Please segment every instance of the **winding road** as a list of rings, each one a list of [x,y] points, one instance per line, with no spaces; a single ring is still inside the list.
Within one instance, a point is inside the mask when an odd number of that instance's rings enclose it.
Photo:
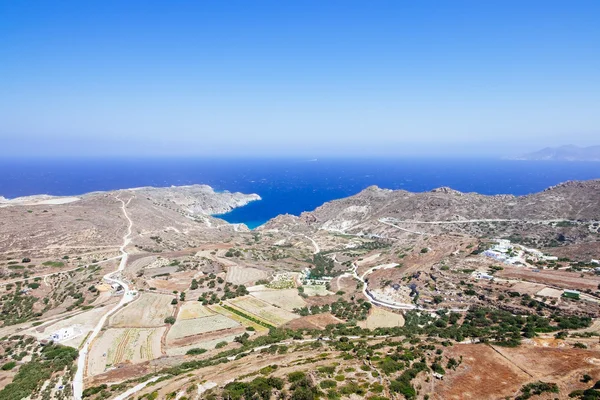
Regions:
[[[404,228],[398,226],[388,221],[383,219],[381,219],[377,220],[381,223],[391,226],[399,230],[404,231],[410,233],[416,234],[424,236],[430,236],[430,234],[422,232],[411,230]]]
[[[302,235],[311,241],[313,245],[314,249],[314,254],[316,254],[320,252],[320,250],[319,246],[316,241],[312,238],[306,235]]]
[[[133,300],[135,296],[131,294],[128,284],[121,279],[120,274],[125,268],[128,260],[128,254],[125,249],[131,241],[130,237],[132,232],[133,223],[126,211],[126,207],[133,198],[132,197],[126,202],[118,197],[115,198],[122,203],[122,211],[128,222],[128,228],[126,233],[123,238],[123,242],[119,250],[123,254],[117,270],[104,276],[103,280],[110,283],[116,283],[123,287],[123,296],[118,304],[103,315],[80,349],[77,364],[77,370],[73,382],[73,396],[75,400],[81,400],[83,396],[85,371],[87,362],[87,357],[89,353],[91,345],[100,332],[108,317],[127,303]]]
[[[419,310],[431,312],[435,312],[443,309],[453,312],[468,312],[468,307],[464,309],[453,308],[449,309],[445,308],[429,309],[417,306],[413,304],[393,302],[384,302],[376,299],[368,289],[368,284],[365,277],[373,272],[373,271],[381,269],[388,269],[395,268],[399,264],[394,263],[375,266],[367,270],[360,277],[357,273],[358,264],[353,263],[351,272],[346,274],[352,276],[363,284],[363,294],[371,304],[401,310]]]

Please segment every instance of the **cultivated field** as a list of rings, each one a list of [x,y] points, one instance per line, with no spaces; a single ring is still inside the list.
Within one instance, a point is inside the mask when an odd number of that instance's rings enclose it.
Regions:
[[[213,315],[212,311],[197,301],[187,301],[182,304],[178,314],[178,319],[183,320],[187,320],[199,318],[206,317]]]
[[[372,307],[366,320],[358,324],[361,326],[370,329],[374,329],[380,327],[392,327],[403,326],[405,321],[401,314],[392,312],[379,307]]]
[[[305,285],[303,287],[304,289],[304,293],[309,296],[324,296],[334,294],[333,292],[328,291],[325,285]]]
[[[302,308],[308,304],[299,295],[297,289],[289,289],[277,290],[268,289],[261,291],[253,291],[250,295],[288,311],[293,311],[294,308]]]
[[[167,341],[172,341],[181,338],[221,330],[239,327],[240,323],[219,314],[201,318],[182,320],[178,319],[174,325],[172,326],[167,335]]]
[[[259,269],[248,267],[234,266],[230,266],[227,271],[226,281],[237,285],[242,284],[247,284],[258,280],[267,278],[268,274],[267,272]]]
[[[208,307],[216,313],[220,314],[238,322],[245,327],[252,327],[258,332],[264,331],[268,331],[268,328],[247,319],[226,309],[219,305],[212,305]]]
[[[227,301],[228,304],[239,309],[272,325],[279,326],[299,317],[299,316],[283,309],[274,306],[266,302],[251,296],[245,296]]]
[[[161,338],[166,328],[163,327],[159,328],[111,328],[103,332],[99,338],[95,341],[89,355],[88,364],[88,372],[91,376],[103,373],[107,369],[123,363],[137,363],[157,358],[161,356]]]
[[[156,327],[164,325],[164,319],[173,314],[173,307],[171,304],[173,297],[166,295],[151,293],[142,293],[139,299],[128,305],[111,317],[110,322],[111,327]]]

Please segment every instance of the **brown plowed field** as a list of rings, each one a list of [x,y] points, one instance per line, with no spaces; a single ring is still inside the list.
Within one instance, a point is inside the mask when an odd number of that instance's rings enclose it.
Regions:
[[[434,380],[434,399],[444,400],[449,399],[489,399],[514,398],[524,384],[540,381],[557,383],[561,392],[548,398],[567,398],[572,390],[590,387],[579,382],[579,375],[588,374],[592,376],[594,381],[600,379],[600,352],[596,350],[587,350],[568,347],[561,348],[524,345],[514,348],[493,347],[482,344],[461,344],[450,347],[444,352],[444,356],[459,359],[462,355],[462,363],[455,371],[447,370],[444,380]]]
[[[503,270],[498,272],[496,275],[503,278],[515,278],[564,288],[582,290],[587,289],[596,290],[600,282],[600,277],[587,275],[582,278],[580,273],[569,272],[562,270],[542,270],[539,272],[534,272],[530,269],[505,265]]]

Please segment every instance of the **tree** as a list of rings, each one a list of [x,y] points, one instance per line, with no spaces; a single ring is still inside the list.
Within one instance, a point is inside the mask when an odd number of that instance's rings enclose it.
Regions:
[[[175,323],[176,321],[175,317],[171,316],[170,316],[166,318],[165,318],[164,322],[171,325]]]

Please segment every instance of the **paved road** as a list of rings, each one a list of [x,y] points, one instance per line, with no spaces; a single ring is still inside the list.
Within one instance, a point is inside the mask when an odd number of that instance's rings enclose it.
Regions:
[[[118,310],[124,305],[134,299],[135,297],[131,295],[129,286],[121,279],[120,274],[125,268],[128,258],[128,254],[125,250],[126,246],[130,243],[133,223],[126,211],[126,207],[133,197],[129,199],[127,203],[118,197],[116,199],[122,203],[122,210],[128,222],[128,227],[127,232],[123,238],[123,243],[120,248],[122,256],[118,269],[111,273],[106,274],[103,279],[110,283],[116,283],[122,286],[124,295],[118,304],[103,315],[81,348],[79,354],[76,373],[73,382],[73,396],[75,400],[82,400],[84,385],[84,377],[87,361],[87,357],[89,353],[91,345],[100,332],[107,319],[110,315]]]

